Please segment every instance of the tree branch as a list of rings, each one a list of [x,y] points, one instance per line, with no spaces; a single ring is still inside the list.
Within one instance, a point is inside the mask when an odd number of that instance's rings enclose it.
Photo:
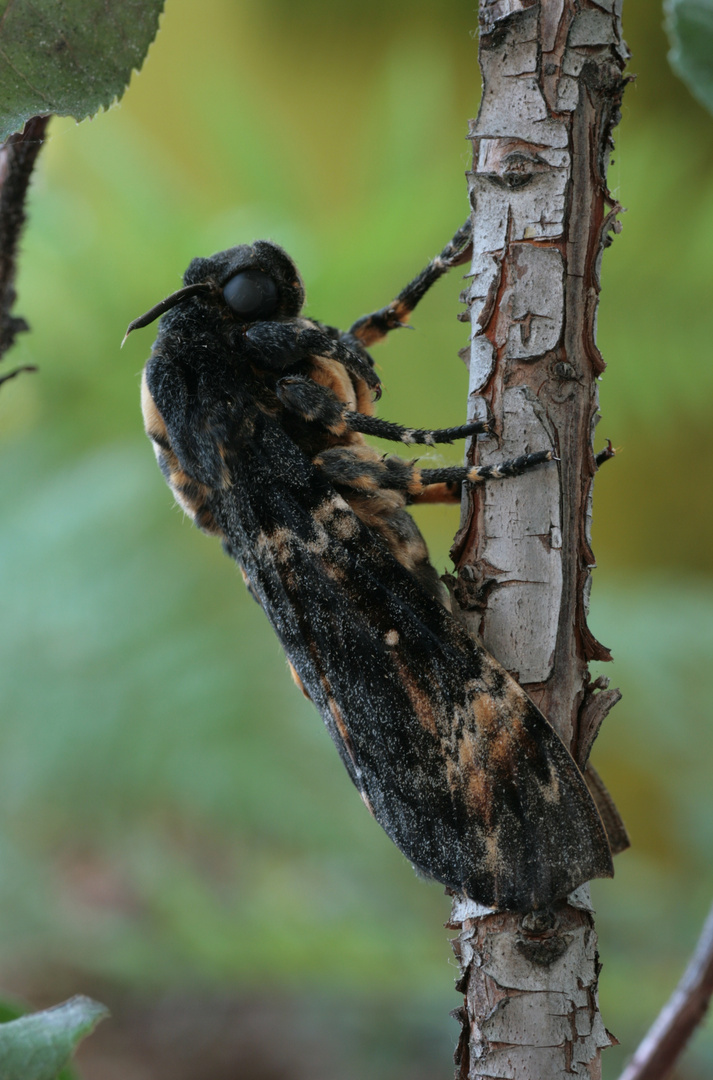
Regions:
[[[628,54],[621,36],[618,0],[481,0],[479,59],[484,83],[478,119],[470,124],[474,166],[468,177],[474,229],[473,263],[467,295],[471,325],[469,417],[493,416],[495,437],[480,438],[468,457],[490,463],[531,451],[555,449],[561,464],[504,483],[481,486],[466,507],[452,554],[460,575],[454,593],[471,631],[518,679],[583,767],[602,719],[618,698],[618,692],[590,682],[588,661],[611,658],[586,627],[592,555],[590,537],[592,483],[597,466],[592,443],[598,408],[597,381],[605,365],[594,341],[600,262],[618,207],[606,188],[606,169],[624,84],[622,72]],[[518,918],[456,901],[450,924],[462,930],[454,945],[461,967],[463,1030],[457,1060],[459,1078],[506,1077],[516,1080],[562,1080],[573,1075],[600,1077],[600,1050],[613,1042],[602,1023],[597,1004],[598,956],[587,887],[550,911]],[[626,846],[626,835],[602,783],[593,777],[588,785],[597,802],[605,803],[614,847]]]
[[[17,333],[28,330],[26,320],[11,313],[16,297],[15,286],[16,264],[19,241],[26,218],[25,205],[27,193],[35,162],[43,144],[49,116],[33,117],[26,123],[22,133],[12,135],[0,148],[0,359],[13,344]],[[27,368],[17,370],[4,377],[9,378]]]
[[[629,1064],[621,1075],[620,1080],[664,1080],[685,1047],[690,1037],[707,1012],[713,991],[713,905],[707,917],[693,955],[677,987],[638,1048]]]

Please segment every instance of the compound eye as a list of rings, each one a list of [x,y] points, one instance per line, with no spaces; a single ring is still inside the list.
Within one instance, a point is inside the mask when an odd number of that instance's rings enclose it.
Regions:
[[[224,299],[233,311],[241,317],[252,320],[267,317],[276,310],[278,298],[278,291],[275,282],[266,274],[258,270],[247,270],[236,275],[228,281],[223,290]]]

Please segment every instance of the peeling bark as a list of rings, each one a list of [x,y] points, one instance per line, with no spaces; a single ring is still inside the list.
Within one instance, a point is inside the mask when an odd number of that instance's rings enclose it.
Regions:
[[[469,629],[520,681],[584,768],[601,721],[618,699],[618,692],[589,681],[588,661],[611,658],[586,627],[592,556],[590,533],[592,484],[596,466],[592,443],[598,408],[597,380],[605,365],[595,343],[600,261],[619,209],[606,187],[606,168],[625,81],[622,74],[628,53],[621,35],[620,0],[481,0],[479,57],[484,84],[479,116],[470,126],[474,166],[468,177],[474,225],[474,246],[470,285],[464,295],[471,323],[469,417],[494,417],[494,437],[479,438],[468,459],[489,462],[554,447],[560,465],[476,490],[465,506],[453,553],[460,577],[454,591]],[[597,1010],[598,963],[591,907],[585,886],[556,911],[517,918],[456,900],[450,924],[462,931],[453,944],[461,965],[460,988],[465,996],[457,1077],[499,1077],[511,1080],[553,1080],[573,1074],[599,1078],[601,1049],[612,1043]],[[593,773],[589,786],[600,806],[615,850],[626,846],[626,835],[602,783]]]
[[[591,1075],[590,1064],[612,1040],[603,1025],[597,1006],[598,958],[590,911],[567,906],[553,918],[541,913],[515,920],[506,913],[472,918],[457,902],[452,916],[462,928],[454,948],[463,973],[459,987],[466,997],[460,1015],[463,1029],[456,1057],[458,1080],[476,1077],[552,1080],[560,1076]]]

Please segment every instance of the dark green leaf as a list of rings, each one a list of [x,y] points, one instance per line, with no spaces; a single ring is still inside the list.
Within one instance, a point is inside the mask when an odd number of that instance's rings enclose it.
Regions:
[[[0,1025],[0,1075],[3,1080],[57,1080],[79,1042],[109,1013],[106,1007],[86,997],[76,996],[53,1008],[17,1019]]]
[[[713,112],[713,0],[668,0],[665,6],[667,28],[672,47],[669,56],[671,65],[693,94],[709,111]]]
[[[156,34],[164,0],[124,0],[120,3],[107,4],[102,0],[0,0],[0,141],[22,128],[26,120],[35,115],[69,115],[80,121],[108,106],[124,92],[133,70],[141,67],[149,46]]]

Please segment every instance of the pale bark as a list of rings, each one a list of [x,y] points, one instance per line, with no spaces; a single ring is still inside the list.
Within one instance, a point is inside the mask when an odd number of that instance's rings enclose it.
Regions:
[[[605,366],[595,343],[600,258],[619,208],[606,189],[606,168],[624,83],[622,72],[628,55],[621,35],[620,0],[481,0],[479,56],[484,85],[479,115],[469,131],[475,157],[468,181],[475,229],[471,283],[466,293],[471,323],[469,416],[494,415],[496,438],[480,440],[472,453],[485,463],[553,447],[561,463],[477,491],[467,506],[453,552],[460,576],[454,590],[470,630],[518,678],[583,766],[599,725],[619,694],[589,680],[588,660],[610,658],[586,625],[591,555],[590,536],[592,480],[596,469],[592,442],[598,407],[597,379]],[[472,903],[456,902],[450,924],[462,930],[455,944],[465,998],[457,1075],[463,1078],[498,1077],[510,1080],[557,1080],[574,1075],[600,1077],[600,1050],[611,1043],[598,1011],[596,938],[586,885],[556,912],[523,917],[487,913]],[[615,848],[625,845],[614,811],[609,808]],[[600,788],[596,796],[606,809],[606,793]]]

